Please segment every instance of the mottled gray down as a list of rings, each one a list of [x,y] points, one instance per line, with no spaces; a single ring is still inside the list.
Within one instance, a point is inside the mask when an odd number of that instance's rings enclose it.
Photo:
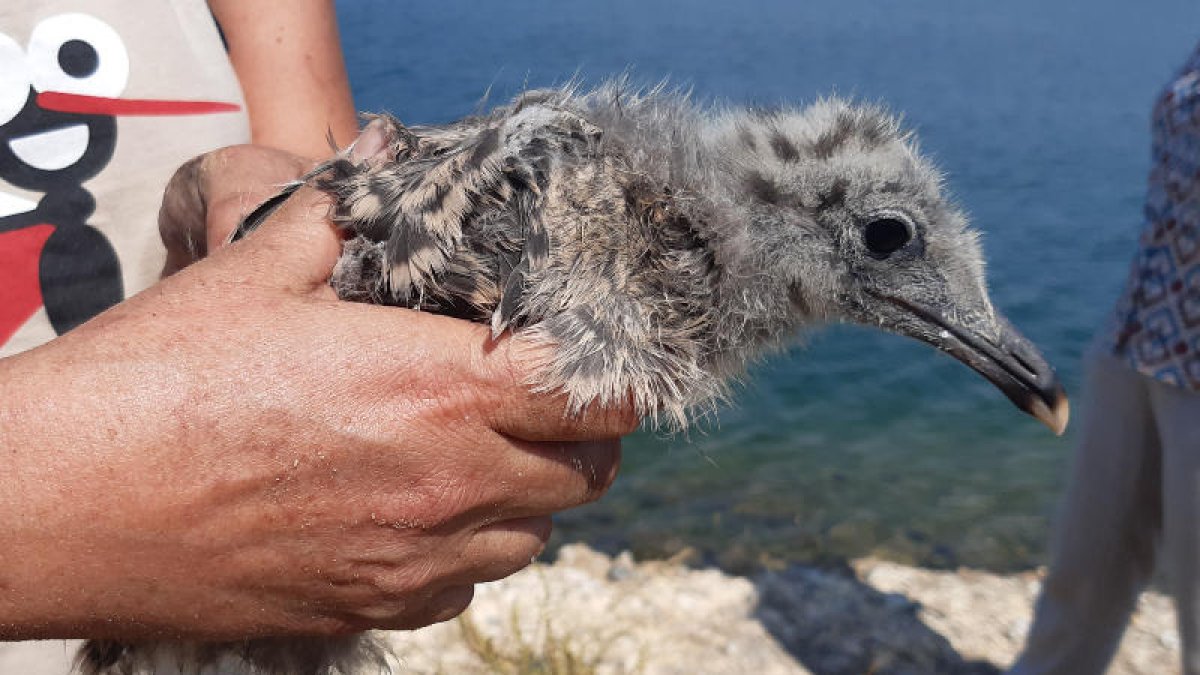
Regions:
[[[957,287],[984,296],[979,250],[960,213],[942,197],[939,176],[892,117],[878,108],[829,99],[802,110],[704,110],[684,96],[661,89],[640,93],[613,84],[585,94],[569,89],[525,93],[509,106],[447,126],[406,128],[392,117],[378,117],[374,125],[386,134],[389,148],[384,157],[356,163],[347,155],[316,171],[314,181],[337,197],[336,219],[351,235],[332,282],[340,297],[427,310],[490,323],[494,336],[511,327],[526,339],[553,346],[555,357],[537,386],[567,392],[573,407],[618,401],[631,394],[640,412],[682,425],[722,396],[728,378],[803,325],[841,319],[875,322],[863,284]],[[872,257],[860,229],[880,214],[905,219],[912,232],[902,265]]]
[[[552,357],[534,387],[568,393],[571,410],[632,399],[639,412],[679,428],[711,409],[745,366],[808,326],[833,321],[855,321],[921,339],[961,359],[997,384],[1015,402],[1060,431],[1066,420],[1065,397],[1042,357],[993,310],[985,289],[981,252],[965,218],[943,193],[940,175],[894,118],[879,107],[826,98],[804,109],[708,108],[664,87],[638,92],[616,82],[585,93],[573,87],[524,93],[509,105],[442,127],[406,127],[390,116],[375,117],[357,144],[316,169],[304,180],[334,195],[334,218],[348,236],[331,282],[341,298],[437,312],[490,324],[494,338],[509,329],[522,339],[548,346]],[[380,671],[382,652],[363,640],[277,640],[212,647],[91,643],[83,660],[93,672],[142,673],[154,662],[201,665],[222,659],[244,663],[248,672],[338,674]],[[244,234],[287,197],[285,192],[246,220]]]

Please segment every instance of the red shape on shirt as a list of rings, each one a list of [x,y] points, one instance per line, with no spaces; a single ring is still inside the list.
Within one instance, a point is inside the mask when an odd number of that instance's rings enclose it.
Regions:
[[[53,225],[40,224],[0,234],[0,345],[6,343],[12,336],[43,304],[39,278],[39,264],[41,253],[46,241],[55,230]]]
[[[53,111],[82,114],[122,116],[154,116],[206,114],[239,111],[241,106],[234,103],[210,101],[179,101],[148,99],[117,99],[49,91],[39,93],[36,100],[39,107]]]

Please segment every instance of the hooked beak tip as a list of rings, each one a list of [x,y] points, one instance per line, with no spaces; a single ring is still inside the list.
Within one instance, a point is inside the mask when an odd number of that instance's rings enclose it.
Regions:
[[[1028,412],[1052,430],[1056,435],[1061,436],[1067,427],[1070,415],[1069,399],[1060,388],[1049,403],[1038,397],[1032,398],[1029,407]]]
[[[1042,422],[1057,435],[1062,435],[1069,421],[1069,402],[1061,383],[1040,352],[1002,316],[994,315],[995,328],[982,331],[949,318],[943,312],[899,297],[877,294],[886,301],[898,307],[915,323],[898,331],[937,346],[981,374],[1000,390],[1020,409]]]

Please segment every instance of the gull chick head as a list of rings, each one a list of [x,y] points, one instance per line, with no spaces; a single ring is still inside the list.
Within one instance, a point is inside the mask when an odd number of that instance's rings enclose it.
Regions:
[[[962,211],[947,197],[940,172],[921,155],[912,136],[903,130],[898,120],[881,109],[828,98],[800,111],[743,111],[727,114],[716,126],[710,142],[730,209],[740,214],[740,227],[724,241],[725,257],[737,259],[742,273],[768,280],[774,295],[788,298],[787,309],[799,321],[847,321],[876,327],[926,342],[964,362],[995,384],[1011,400],[1061,434],[1068,417],[1066,398],[1053,372],[1040,353],[993,308],[987,293],[981,248]]]

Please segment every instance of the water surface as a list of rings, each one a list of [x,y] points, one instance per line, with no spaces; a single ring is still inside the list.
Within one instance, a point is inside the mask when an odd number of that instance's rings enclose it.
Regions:
[[[590,83],[627,71],[648,82],[664,78],[694,87],[697,97],[741,103],[801,103],[831,92],[885,103],[904,116],[948,174],[950,186],[984,234],[993,300],[1056,364],[1080,410],[1080,356],[1120,290],[1136,239],[1148,160],[1148,112],[1154,93],[1200,34],[1200,7],[1189,0],[1068,2],[1064,0],[846,0],[717,2],[512,0],[502,3],[456,0],[422,3],[355,0],[338,6],[357,104],[365,110],[389,110],[409,123],[441,123],[472,112],[485,92],[501,101],[524,88],[556,85],[578,75]],[[606,499],[558,519],[558,537],[656,555],[691,546],[732,567],[873,553],[929,564],[1014,569],[1038,563],[1073,437],[1055,438],[968,369],[922,345],[861,329],[841,327],[812,336],[809,345],[758,367],[720,422],[683,440],[642,432],[628,442],[623,474]]]

